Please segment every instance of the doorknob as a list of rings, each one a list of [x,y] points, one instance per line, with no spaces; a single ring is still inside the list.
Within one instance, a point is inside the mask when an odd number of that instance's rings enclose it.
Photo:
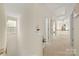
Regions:
[[[42,42],[45,43],[46,41],[46,40],[43,36]]]

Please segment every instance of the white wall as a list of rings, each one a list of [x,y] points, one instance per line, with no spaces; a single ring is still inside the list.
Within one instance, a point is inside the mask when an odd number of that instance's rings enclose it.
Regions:
[[[17,21],[18,23],[17,22],[18,28],[17,30],[18,34],[17,32],[18,36],[18,39],[13,39],[18,41],[17,42],[17,51],[18,55],[42,55],[43,53],[42,45],[43,47],[42,42],[42,37],[43,33],[44,29],[43,31],[44,27],[44,24],[43,23],[47,16],[49,19],[50,14],[53,14],[49,11],[51,10],[48,8],[43,4],[5,4],[6,11],[7,15],[12,16],[13,15],[14,16],[18,15],[16,16],[19,16]],[[12,50],[11,54],[10,52],[11,55],[14,55],[15,54],[15,51],[16,50],[13,51],[13,50],[14,49],[15,49],[16,49],[16,48],[14,48],[13,47],[14,47],[15,43],[15,41],[12,41],[12,43],[10,42],[11,40],[8,42],[8,44]],[[40,27],[40,31],[38,32],[36,31],[36,27],[39,26]],[[11,46],[12,44],[13,45],[12,48]],[[14,53],[12,53],[13,52],[14,52]]]
[[[3,48],[5,48],[5,41],[6,35],[5,37],[6,31],[5,33],[6,29],[6,20],[5,15],[4,8],[3,4],[0,4],[0,49]]]
[[[74,40],[74,43],[76,51],[75,51],[77,56],[78,54],[79,56],[79,16],[73,19],[75,20],[73,20],[74,22],[73,21],[74,27],[74,33],[73,31],[74,34],[74,38],[73,36]],[[75,8],[74,14],[79,14],[79,4],[76,4],[74,10]]]
[[[18,20],[20,21],[19,26],[20,26],[19,29],[20,29],[19,32],[19,37],[18,41],[20,41],[18,43],[19,47],[20,51],[19,49],[19,55],[43,55],[43,49],[42,45],[43,47],[42,42],[43,28],[43,22],[48,13],[49,12],[51,11],[47,11],[45,7],[42,6],[44,5],[39,4],[41,5],[37,4],[31,4],[27,5],[30,6],[25,9],[24,10],[24,11],[21,15],[20,19]],[[39,24],[40,30],[41,31],[36,31],[36,28]]]

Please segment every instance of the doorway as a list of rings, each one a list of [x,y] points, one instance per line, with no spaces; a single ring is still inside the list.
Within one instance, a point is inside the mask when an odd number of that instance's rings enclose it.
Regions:
[[[43,50],[44,52],[44,56],[69,56],[73,55],[73,50],[72,45],[73,41],[72,43],[71,32],[71,23],[72,19],[71,18],[73,10],[72,12],[71,10],[71,12],[67,14],[68,10],[68,9],[65,8],[64,7],[60,9],[56,10],[59,12],[59,10],[62,10],[63,11],[62,9],[64,8],[64,11],[64,13],[60,13],[54,16],[54,19],[53,17],[48,19],[48,24],[49,22],[48,26],[48,30],[49,28],[48,33],[48,37],[49,37],[47,42],[49,43],[47,44],[45,44],[45,46]],[[47,24],[47,23],[46,22],[46,24]],[[47,40],[47,39],[46,38],[46,40]]]
[[[16,17],[8,16],[7,19],[7,55],[11,56],[10,55],[12,56],[17,55],[17,24],[16,26],[17,22],[17,18]]]

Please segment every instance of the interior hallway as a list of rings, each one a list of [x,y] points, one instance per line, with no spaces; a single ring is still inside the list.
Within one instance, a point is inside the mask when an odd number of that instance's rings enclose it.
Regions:
[[[72,52],[71,40],[72,40],[76,41],[74,42],[75,48],[77,52],[76,55],[79,55],[79,46],[78,48],[79,44],[78,45],[79,41],[79,34],[78,36],[79,29],[78,24],[79,26],[79,19],[78,15],[79,17],[78,11],[79,13],[79,5],[75,6],[75,4],[69,4],[71,3],[67,4],[20,4],[14,3],[16,4],[0,4],[0,29],[1,27],[0,32],[0,49],[2,50],[1,53],[2,55],[6,55],[5,54],[9,56],[43,56],[43,51],[44,53],[44,55],[51,56],[66,56],[74,54]],[[53,36],[53,38],[49,39],[50,40],[45,43],[49,43],[45,45],[44,50],[43,49],[43,38],[46,38],[48,41],[48,37],[49,35],[50,38],[50,34],[48,35],[49,31],[50,32],[53,32],[52,27],[53,24],[55,24],[55,28],[57,26],[55,22],[58,21],[59,24],[62,25],[59,23],[63,23],[63,25],[65,24],[67,26],[68,19],[69,21],[71,17],[72,19],[73,20],[77,20],[72,22],[74,30],[70,32],[74,35],[70,35],[69,31],[58,31],[56,36]],[[69,39],[71,38],[68,36],[72,36],[72,38],[74,37],[74,39]],[[72,10],[74,10],[74,6],[75,8],[75,11]],[[16,27],[16,31],[14,30]],[[68,25],[69,27],[71,26],[69,25]],[[74,15],[71,14],[73,13]],[[11,31],[8,30],[10,29]],[[9,24],[8,22],[9,20]],[[60,27],[59,25],[58,27]],[[61,21],[63,22],[60,22]],[[9,25],[11,26],[8,26]]]

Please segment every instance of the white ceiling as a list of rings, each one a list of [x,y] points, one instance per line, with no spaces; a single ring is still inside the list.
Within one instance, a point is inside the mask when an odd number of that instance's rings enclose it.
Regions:
[[[42,3],[44,4],[40,4],[38,5],[45,6],[52,12],[50,13],[54,13],[56,17],[60,18],[58,19],[63,19],[68,17],[70,15],[75,4],[69,3],[56,3],[58,4],[54,3]],[[21,11],[22,13],[24,9],[29,7],[30,6],[34,5],[35,4],[23,3],[5,3],[7,4],[3,4],[5,5],[5,9],[7,14],[13,14],[16,15],[14,14],[19,15],[21,14]]]

